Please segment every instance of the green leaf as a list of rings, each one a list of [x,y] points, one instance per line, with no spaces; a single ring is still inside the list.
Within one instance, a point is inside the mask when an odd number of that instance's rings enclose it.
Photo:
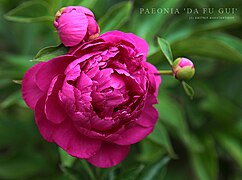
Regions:
[[[158,122],[156,125],[154,130],[147,138],[163,147],[164,147],[171,157],[176,158],[176,156],[173,149],[170,141],[169,136],[165,128],[161,123],[162,122]]]
[[[3,108],[7,108],[14,104],[16,104],[19,100],[23,100],[22,99],[21,91],[17,91],[11,94],[5,99],[1,102],[0,107]]]
[[[189,37],[199,35],[199,36],[201,35],[197,33],[203,33],[212,31],[216,30],[220,30],[235,26],[241,24],[241,20],[239,16],[234,15],[235,19],[225,20],[218,20],[214,21],[202,20],[196,21],[194,24],[194,21],[189,21],[187,15],[179,15],[179,18],[173,18],[168,25],[164,30],[163,34],[162,34],[165,39],[169,40],[169,42],[173,42],[183,40]]]
[[[217,139],[221,145],[230,155],[238,164],[240,167],[241,169],[242,167],[242,148],[241,141],[238,139],[232,136],[227,134],[217,133],[216,136]]]
[[[156,106],[157,109],[159,113],[161,122],[165,124],[166,127],[169,127],[172,132],[172,134],[176,134],[185,144],[189,145],[190,139],[187,124],[184,117],[184,111],[181,106],[179,106],[177,102],[173,100],[169,97],[170,95],[163,91],[162,93],[159,93],[158,99],[158,103]]]
[[[28,179],[37,174],[41,172],[45,172],[46,174],[46,168],[50,168],[43,158],[43,156],[41,156],[38,154],[36,154],[32,153],[31,156],[23,156],[25,155],[19,156],[14,157],[16,158],[9,159],[9,161],[0,163],[0,178],[3,179]]]
[[[46,61],[56,57],[62,55],[66,54],[68,52],[68,48],[67,48],[63,45],[62,44],[57,46],[52,46],[46,47],[40,50],[37,54],[32,61]]]
[[[67,179],[74,180],[78,180],[83,179],[85,180],[86,178],[86,174],[81,174],[80,171],[77,170],[72,168],[66,167],[61,166],[60,168],[67,178]]]
[[[206,92],[206,97],[200,102],[199,106],[203,111],[204,112],[209,114],[216,120],[221,123],[223,122],[227,122],[228,126],[231,122],[234,122],[237,118],[241,116],[241,111],[240,107],[235,105],[232,101],[229,100],[224,97],[220,96],[215,92]]]
[[[144,169],[141,174],[139,179],[142,180],[151,180],[158,179],[160,178],[156,178],[163,174],[163,171],[166,165],[170,160],[170,158],[169,157],[165,157],[161,159],[161,160],[154,164],[148,167],[144,168]]]
[[[140,147],[141,151],[139,156],[138,159],[140,161],[146,163],[153,163],[157,161],[157,159],[158,159],[166,154],[167,154],[167,150],[156,143],[147,138],[140,142]]]
[[[110,30],[114,30],[119,28],[129,19],[133,4],[131,1],[125,1],[127,2],[122,2],[117,4],[110,8],[107,12],[98,22],[101,32],[102,33],[106,32]]]
[[[71,156],[66,152],[62,149],[61,148],[57,148],[59,149],[59,153],[61,162],[61,165],[64,167],[71,167],[74,163],[76,159],[76,158]]]
[[[184,81],[181,82],[184,89],[187,95],[188,95],[192,100],[194,96],[194,92],[193,88]]]
[[[173,64],[173,57],[170,45],[167,41],[163,39],[158,37],[158,40],[157,38],[159,46],[162,52],[166,58],[166,59],[170,65],[171,67]]]
[[[233,62],[242,63],[242,53],[233,48],[232,46],[220,40],[207,37],[200,37],[198,38],[191,38],[177,42],[172,45],[173,49],[173,54],[174,54],[179,57],[180,56],[184,56],[185,53],[187,57],[188,56],[191,55],[195,55],[203,57],[208,57],[213,58],[219,60],[226,60],[230,62]]]
[[[217,179],[218,171],[218,161],[214,143],[212,138],[210,137],[204,137],[201,139],[196,138],[196,141],[192,141],[192,144],[195,146],[191,146],[190,149],[191,150],[190,155],[192,166],[196,175],[198,179],[199,180],[209,180],[207,179],[215,180]],[[197,150],[194,148],[192,147],[196,147],[201,145],[202,149]]]
[[[75,0],[75,2],[79,2],[78,4],[79,6],[83,6],[87,8],[91,8],[95,7],[95,5],[97,1],[98,0],[83,0],[80,2],[80,0]]]
[[[54,17],[49,16],[48,13],[48,4],[43,1],[29,1],[24,3],[13,9],[3,16],[7,19],[7,20],[24,23],[41,22],[49,21],[53,21],[54,19]]]
[[[151,9],[155,7],[175,8],[174,7],[178,8],[182,2],[183,1],[177,0],[162,1],[152,0],[148,0],[150,1],[145,1],[141,2],[142,6],[138,6],[140,7],[133,10],[135,11],[132,14],[132,18],[130,19],[128,32],[129,31],[130,31],[144,39],[148,42],[150,48],[149,49],[149,55],[150,55],[157,49],[154,49],[154,40],[159,32],[160,34],[160,29],[166,27],[165,23],[169,20],[172,15],[170,14],[155,14],[143,13],[148,9],[151,13]],[[142,13],[142,7],[144,11]]]
[[[90,165],[85,161],[87,160],[81,160],[81,163],[85,170],[89,176],[91,180],[95,180],[96,179],[94,174],[91,168],[90,169]]]
[[[137,179],[137,178],[144,168],[146,166],[142,164],[139,165],[137,167],[137,165],[134,167],[125,168],[125,171],[121,173],[122,174],[115,179],[119,180],[132,180]]]

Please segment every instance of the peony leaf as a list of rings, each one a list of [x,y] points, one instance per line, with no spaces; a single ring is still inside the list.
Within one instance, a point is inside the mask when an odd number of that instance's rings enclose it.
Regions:
[[[49,9],[48,8],[48,4],[43,1],[29,1],[19,5],[19,6],[13,9],[3,16],[7,19],[7,20],[12,21],[24,23],[41,22],[49,21],[53,21],[54,17],[52,17],[49,15],[48,14]]]
[[[39,51],[32,61],[46,61],[50,59],[54,58],[58,56],[66,54],[68,52],[68,48],[67,48],[62,44],[61,44],[57,46],[49,46],[44,48]]]
[[[158,43],[162,52],[164,55],[166,59],[170,65],[171,67],[173,64],[173,57],[170,45],[167,41],[163,39],[158,37]]]
[[[107,12],[98,22],[101,32],[102,33],[106,32],[107,31],[117,29],[119,28],[129,19],[132,8],[133,5],[131,1],[125,1],[127,2],[122,2],[117,4],[110,8]]]
[[[192,169],[193,168],[198,180],[217,179],[218,167],[218,161],[216,152],[215,148],[215,144],[212,138],[210,137],[196,138],[194,135],[194,139],[195,140],[190,143],[194,145],[190,146],[190,157],[192,165]],[[200,146],[198,145],[202,145],[202,148],[198,150],[194,149],[194,147]]]
[[[61,165],[64,167],[71,167],[75,161],[77,159],[73,157],[66,153],[63,149],[59,148],[57,149],[59,149],[59,153],[61,161]]]
[[[219,60],[226,60],[230,62],[233,62],[242,63],[242,54],[241,50],[238,50],[238,47],[241,47],[242,43],[240,40],[235,40],[231,38],[226,37],[218,36],[216,38],[213,36],[206,36],[204,37],[195,38],[191,38],[184,40],[182,40],[173,44],[173,53],[177,56],[181,56],[185,54],[188,55],[194,55],[204,57],[208,57],[213,58]]]
[[[193,88],[184,81],[181,82],[185,91],[188,96],[190,96],[191,100],[192,98],[193,100],[194,92]]]
[[[237,163],[240,167],[241,169],[242,167],[242,147],[240,139],[227,134],[218,133],[217,132],[216,137],[223,149],[227,151],[230,155]]]
[[[163,147],[164,147],[171,157],[176,158],[176,154],[175,154],[170,141],[169,136],[166,129],[165,128],[160,121],[156,125],[154,130],[147,138]]]
[[[147,166],[142,172],[139,179],[143,180],[147,180],[160,179],[160,175],[161,176],[163,175],[166,164],[170,161],[170,158],[166,156],[161,159],[161,160],[156,163],[151,165],[152,166]]]
[[[158,97],[158,102],[160,102],[156,105],[157,111],[158,109],[159,114],[161,114],[160,118],[161,122],[165,124],[165,127],[169,127],[170,130],[171,128],[172,134],[176,133],[179,138],[185,143],[183,144],[189,145],[190,141],[190,137],[187,124],[184,115],[184,110],[179,106],[177,102],[170,98],[168,97],[171,96],[167,93],[163,91],[163,93],[160,93]]]

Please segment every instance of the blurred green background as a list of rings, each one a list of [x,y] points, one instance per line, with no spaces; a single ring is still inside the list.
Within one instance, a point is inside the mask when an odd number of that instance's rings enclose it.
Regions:
[[[101,0],[43,0],[35,1],[13,0],[0,0],[0,154],[0,179],[107,179],[114,180],[118,179],[171,180],[242,180],[242,61],[242,23],[241,17],[242,0],[203,0],[199,1],[187,0],[139,0],[133,1]],[[35,64],[30,61],[41,48],[52,45],[57,45],[59,41],[57,34],[52,24],[55,13],[59,8],[69,5],[80,5],[90,8],[94,13],[100,25],[102,33],[110,30],[117,29],[127,32],[132,32],[148,41],[150,48],[148,60],[159,69],[168,69],[168,65],[158,46],[157,36],[164,38],[170,43],[174,57],[184,56],[193,60],[196,68],[196,76],[188,83],[195,89],[195,95],[192,101],[183,90],[181,84],[172,77],[163,77],[163,82],[160,88],[158,109],[160,117],[153,133],[141,142],[133,145],[128,157],[118,166],[107,169],[96,168],[82,160],[76,160],[68,156],[55,145],[44,141],[40,135],[35,124],[33,113],[25,104],[21,98],[21,85],[13,83],[12,80],[20,80],[26,70]],[[187,7],[192,8],[210,7],[215,8],[239,8],[235,14],[214,14],[209,16],[233,16],[234,18],[227,20],[189,20],[189,16],[208,16],[206,15],[189,15],[184,13],[176,14],[140,14],[140,8],[178,8],[182,10]]]

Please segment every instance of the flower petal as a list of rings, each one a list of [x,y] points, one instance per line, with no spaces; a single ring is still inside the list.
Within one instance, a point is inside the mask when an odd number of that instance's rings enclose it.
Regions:
[[[131,146],[122,146],[105,142],[103,142],[101,147],[99,151],[93,156],[86,160],[89,162],[94,165],[98,167],[105,168],[111,167],[116,165],[120,163],[127,155],[129,151],[130,147]]]
[[[87,15],[94,16],[94,15],[91,10],[90,10],[87,8],[80,6],[67,6],[69,7],[65,7],[63,13],[68,13],[74,10],[79,13],[83,13]]]
[[[28,70],[25,74],[23,78],[22,85],[22,96],[28,106],[32,109],[34,109],[36,104],[40,97],[44,95],[44,92],[40,90],[38,86],[36,85],[36,81],[35,76],[37,72],[42,66],[42,65],[46,63],[42,62],[37,64]]]
[[[128,129],[121,134],[120,135],[119,139],[118,139],[112,142],[119,145],[128,145],[136,143],[140,141],[150,134],[153,130],[153,127],[145,127],[138,125],[137,125],[133,127],[129,129]]]
[[[160,75],[156,75],[154,74],[159,74],[158,71],[155,66],[147,62],[143,62],[144,67],[148,68],[148,75],[150,83],[150,88],[151,92],[149,93],[153,93],[157,96],[158,95],[159,87],[162,81],[161,77]]]
[[[144,59],[146,59],[146,54],[147,56],[149,47],[147,42],[143,39],[139,37],[132,33],[127,33],[126,36],[129,36],[131,38],[135,41],[136,47],[139,51],[140,53],[144,53],[145,57]]]
[[[101,142],[100,140],[92,139],[78,132],[72,124],[72,121],[69,119],[67,119],[60,124],[56,124],[52,123],[48,120],[47,119],[45,115],[44,110],[45,97],[43,96],[37,103],[35,109],[35,117],[37,125],[41,134],[45,139],[46,140],[50,142],[54,142],[69,154],[75,157],[80,158],[88,158],[94,155],[99,150],[101,146]]]
[[[56,76],[52,81],[49,89],[48,92],[45,104],[45,112],[47,119],[53,122],[54,123],[60,123],[66,119],[67,117],[67,115],[65,111],[61,105],[60,104],[60,100],[58,94],[58,93],[62,86],[64,78],[59,75],[60,76]]]
[[[36,83],[41,90],[45,92],[47,91],[51,82],[54,77],[60,74],[64,74],[64,71],[70,62],[71,62],[76,58],[70,55],[63,55],[65,56],[60,56],[53,59],[47,62],[41,66],[36,74]]]
[[[136,43],[135,42],[133,39],[134,38],[129,37],[126,33],[120,31],[114,30],[115,31],[110,31],[105,33],[100,36],[100,38],[104,40],[106,43],[119,44],[121,43],[123,45],[128,45],[130,47],[135,48]]]
[[[61,40],[65,46],[74,46],[80,43],[84,38],[87,32],[88,22],[88,20],[85,14],[84,13],[80,13],[75,10],[72,11],[68,13],[64,13],[59,17],[58,22],[57,31],[58,29],[59,35]]]
[[[137,122],[140,125],[146,127],[153,127],[157,121],[159,116],[158,111],[153,106],[153,104],[157,103],[157,100],[155,96],[153,95],[151,95],[147,97],[144,108]]]

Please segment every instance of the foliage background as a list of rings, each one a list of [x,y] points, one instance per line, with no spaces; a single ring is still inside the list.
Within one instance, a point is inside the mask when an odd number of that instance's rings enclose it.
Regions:
[[[238,180],[242,178],[242,68],[242,39],[241,13],[242,1],[238,0],[203,0],[199,1],[185,0],[139,0],[133,1],[101,0],[42,0],[36,1],[14,0],[0,0],[0,117],[0,179],[142,179],[149,180],[153,179],[178,180]],[[96,168],[82,160],[75,160],[58,149],[56,145],[45,142],[41,137],[35,124],[32,111],[28,109],[21,98],[21,86],[11,81],[21,79],[25,71],[35,63],[30,61],[39,50],[46,46],[58,44],[59,40],[52,24],[55,13],[59,8],[68,5],[81,5],[90,8],[94,13],[100,25],[102,33],[112,29],[117,29],[127,32],[132,32],[147,40],[150,46],[150,50],[148,60],[160,69],[168,69],[168,64],[160,51],[156,39],[158,35],[170,42],[174,57],[185,56],[193,60],[196,68],[195,78],[189,82],[195,91],[195,97],[192,101],[186,96],[179,82],[170,77],[163,77],[163,83],[160,88],[158,109],[160,114],[158,123],[153,133],[143,141],[132,146],[129,156],[119,165],[113,168],[105,169]],[[140,14],[138,9],[143,7],[170,8],[234,7],[239,8],[234,20],[189,20],[186,14],[173,15],[169,14],[164,15]],[[10,11],[20,5],[20,8]]]

